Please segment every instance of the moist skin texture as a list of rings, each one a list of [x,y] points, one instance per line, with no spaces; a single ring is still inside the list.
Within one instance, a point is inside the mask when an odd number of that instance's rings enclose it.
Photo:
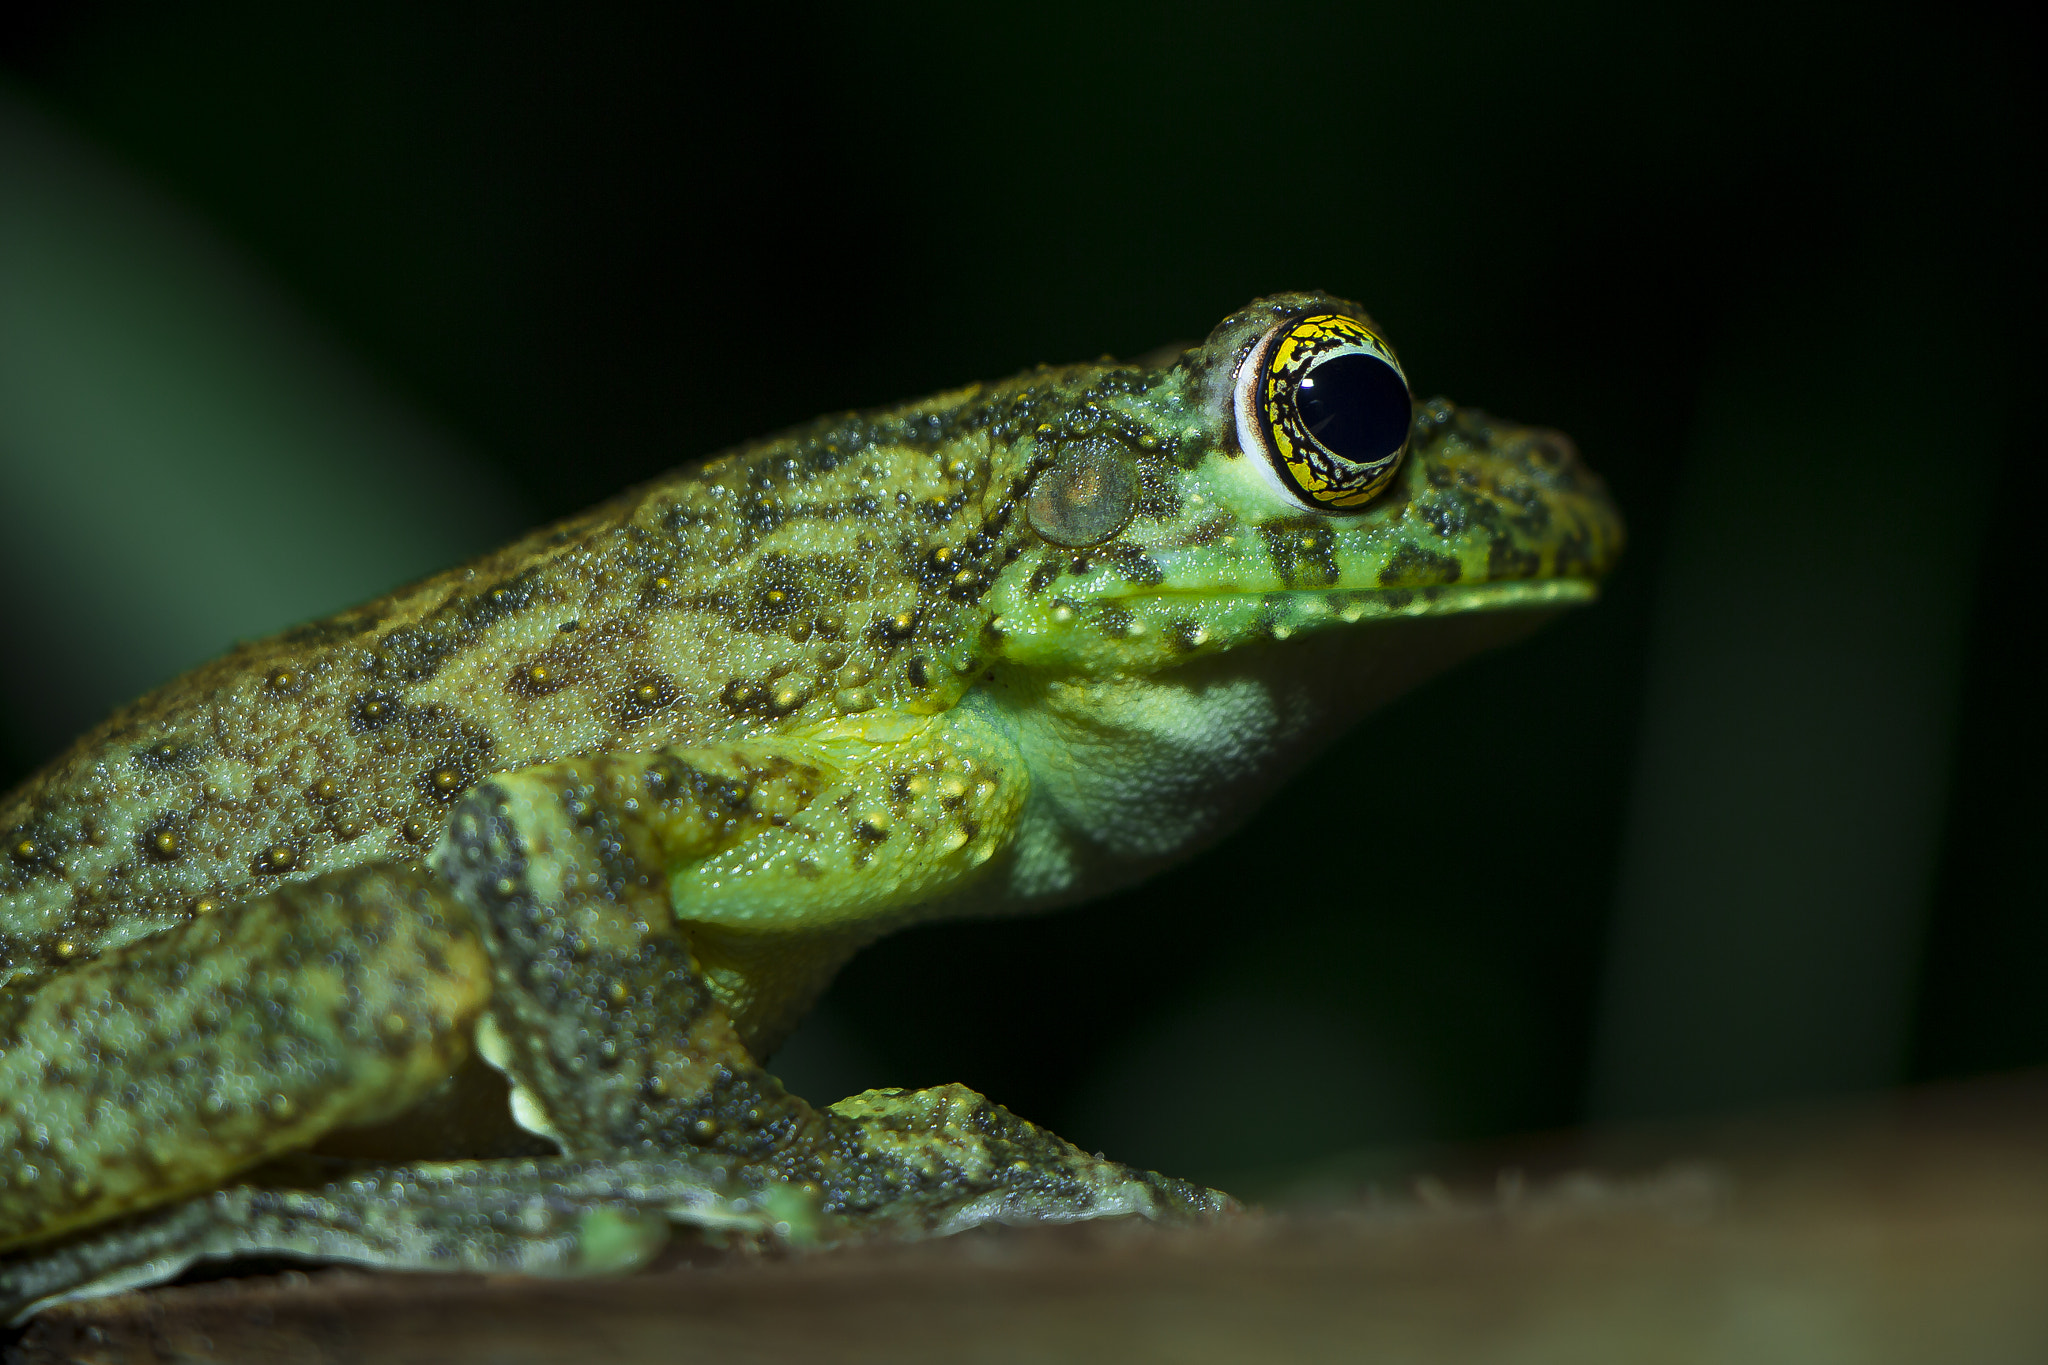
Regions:
[[[199,1257],[282,1253],[395,1267],[573,1273],[632,1267],[678,1235],[794,1244],[948,1232],[990,1220],[1218,1216],[1228,1197],[1084,1153],[962,1087],[871,1092],[819,1109],[788,1093],[760,1066],[859,946],[919,919],[1028,911],[1095,895],[1186,856],[1238,823],[1297,763],[1386,696],[1593,595],[1622,544],[1619,516],[1565,438],[1431,400],[1415,404],[1408,450],[1390,486],[1361,511],[1334,516],[1292,503],[1239,440],[1231,392],[1238,365],[1272,326],[1359,307],[1315,293],[1260,299],[1162,368],[1110,363],[1050,367],[885,410],[831,417],[666,476],[499,552],[344,614],[244,647],[122,710],[0,803],[0,1276],[4,1310],[166,1278]]]

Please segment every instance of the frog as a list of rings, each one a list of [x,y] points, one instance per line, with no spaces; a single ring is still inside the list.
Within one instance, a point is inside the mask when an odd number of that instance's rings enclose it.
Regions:
[[[0,1307],[17,1320],[51,1303],[171,1280],[202,1260],[282,1258],[403,1270],[597,1275],[639,1268],[677,1244],[730,1255],[948,1235],[979,1226],[1122,1218],[1196,1224],[1233,1215],[1229,1195],[1083,1150],[964,1086],[876,1090],[814,1106],[770,1071],[773,1056],[853,953],[909,924],[1050,910],[1124,888],[1217,842],[1356,719],[1435,672],[1594,599],[1625,538],[1616,504],[1564,435],[1414,395],[1387,333],[1357,303],[1313,290],[1267,296],[1228,316],[1202,341],[1138,360],[1047,366],[892,407],[831,415],[655,479],[469,564],[227,654],[115,713],[0,803]],[[732,331],[765,359],[817,319],[757,316]],[[1300,854],[1342,850],[1345,812],[1302,812]]]

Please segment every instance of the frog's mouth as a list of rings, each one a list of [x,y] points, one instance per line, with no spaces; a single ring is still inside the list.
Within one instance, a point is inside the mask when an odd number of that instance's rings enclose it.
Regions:
[[[1479,611],[1558,608],[1589,603],[1598,597],[1598,581],[1588,576],[1424,585],[1419,587],[1325,588],[1254,591],[1227,589],[1150,589],[1104,594],[1098,601],[1116,603],[1128,611],[1169,612],[1191,608],[1232,617],[1249,611],[1267,619],[1280,639],[1288,630],[1384,619],[1436,616]]]
[[[1556,612],[1595,600],[1598,582],[1590,577],[1571,576],[1402,587],[1247,590],[1232,588],[1138,588],[1059,602],[1035,619],[1017,621],[1006,635],[1006,653],[1014,662],[1057,666],[1085,674],[1156,671],[1244,646],[1322,636],[1348,635],[1360,628],[1412,638],[1418,630],[1477,641],[1467,649],[1516,637]]]

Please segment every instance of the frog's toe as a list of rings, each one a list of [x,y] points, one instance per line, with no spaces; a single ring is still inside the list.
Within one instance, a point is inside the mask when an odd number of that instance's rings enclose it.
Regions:
[[[1206,1222],[1240,1211],[1241,1206],[1226,1194],[1093,1155],[958,1084],[922,1090],[872,1090],[830,1106],[829,1115],[856,1128],[861,1161],[827,1171],[828,1200],[853,1220],[894,1235],[947,1235],[988,1223],[1021,1224],[1135,1216],[1166,1223]]]

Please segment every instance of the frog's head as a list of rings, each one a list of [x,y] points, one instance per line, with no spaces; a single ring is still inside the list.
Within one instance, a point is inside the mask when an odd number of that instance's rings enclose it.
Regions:
[[[1010,663],[1092,678],[1154,673],[1243,647],[1371,627],[1412,639],[1417,618],[1472,618],[1430,629],[1443,663],[1493,640],[1509,638],[1557,608],[1589,601],[1622,547],[1622,522],[1608,495],[1561,434],[1498,421],[1438,399],[1415,402],[1390,342],[1358,305],[1315,292],[1267,297],[1233,315],[1163,369],[1088,365],[1041,376],[1042,420],[1010,450],[1010,479],[1035,537],[1003,569],[987,599],[997,653]]]

